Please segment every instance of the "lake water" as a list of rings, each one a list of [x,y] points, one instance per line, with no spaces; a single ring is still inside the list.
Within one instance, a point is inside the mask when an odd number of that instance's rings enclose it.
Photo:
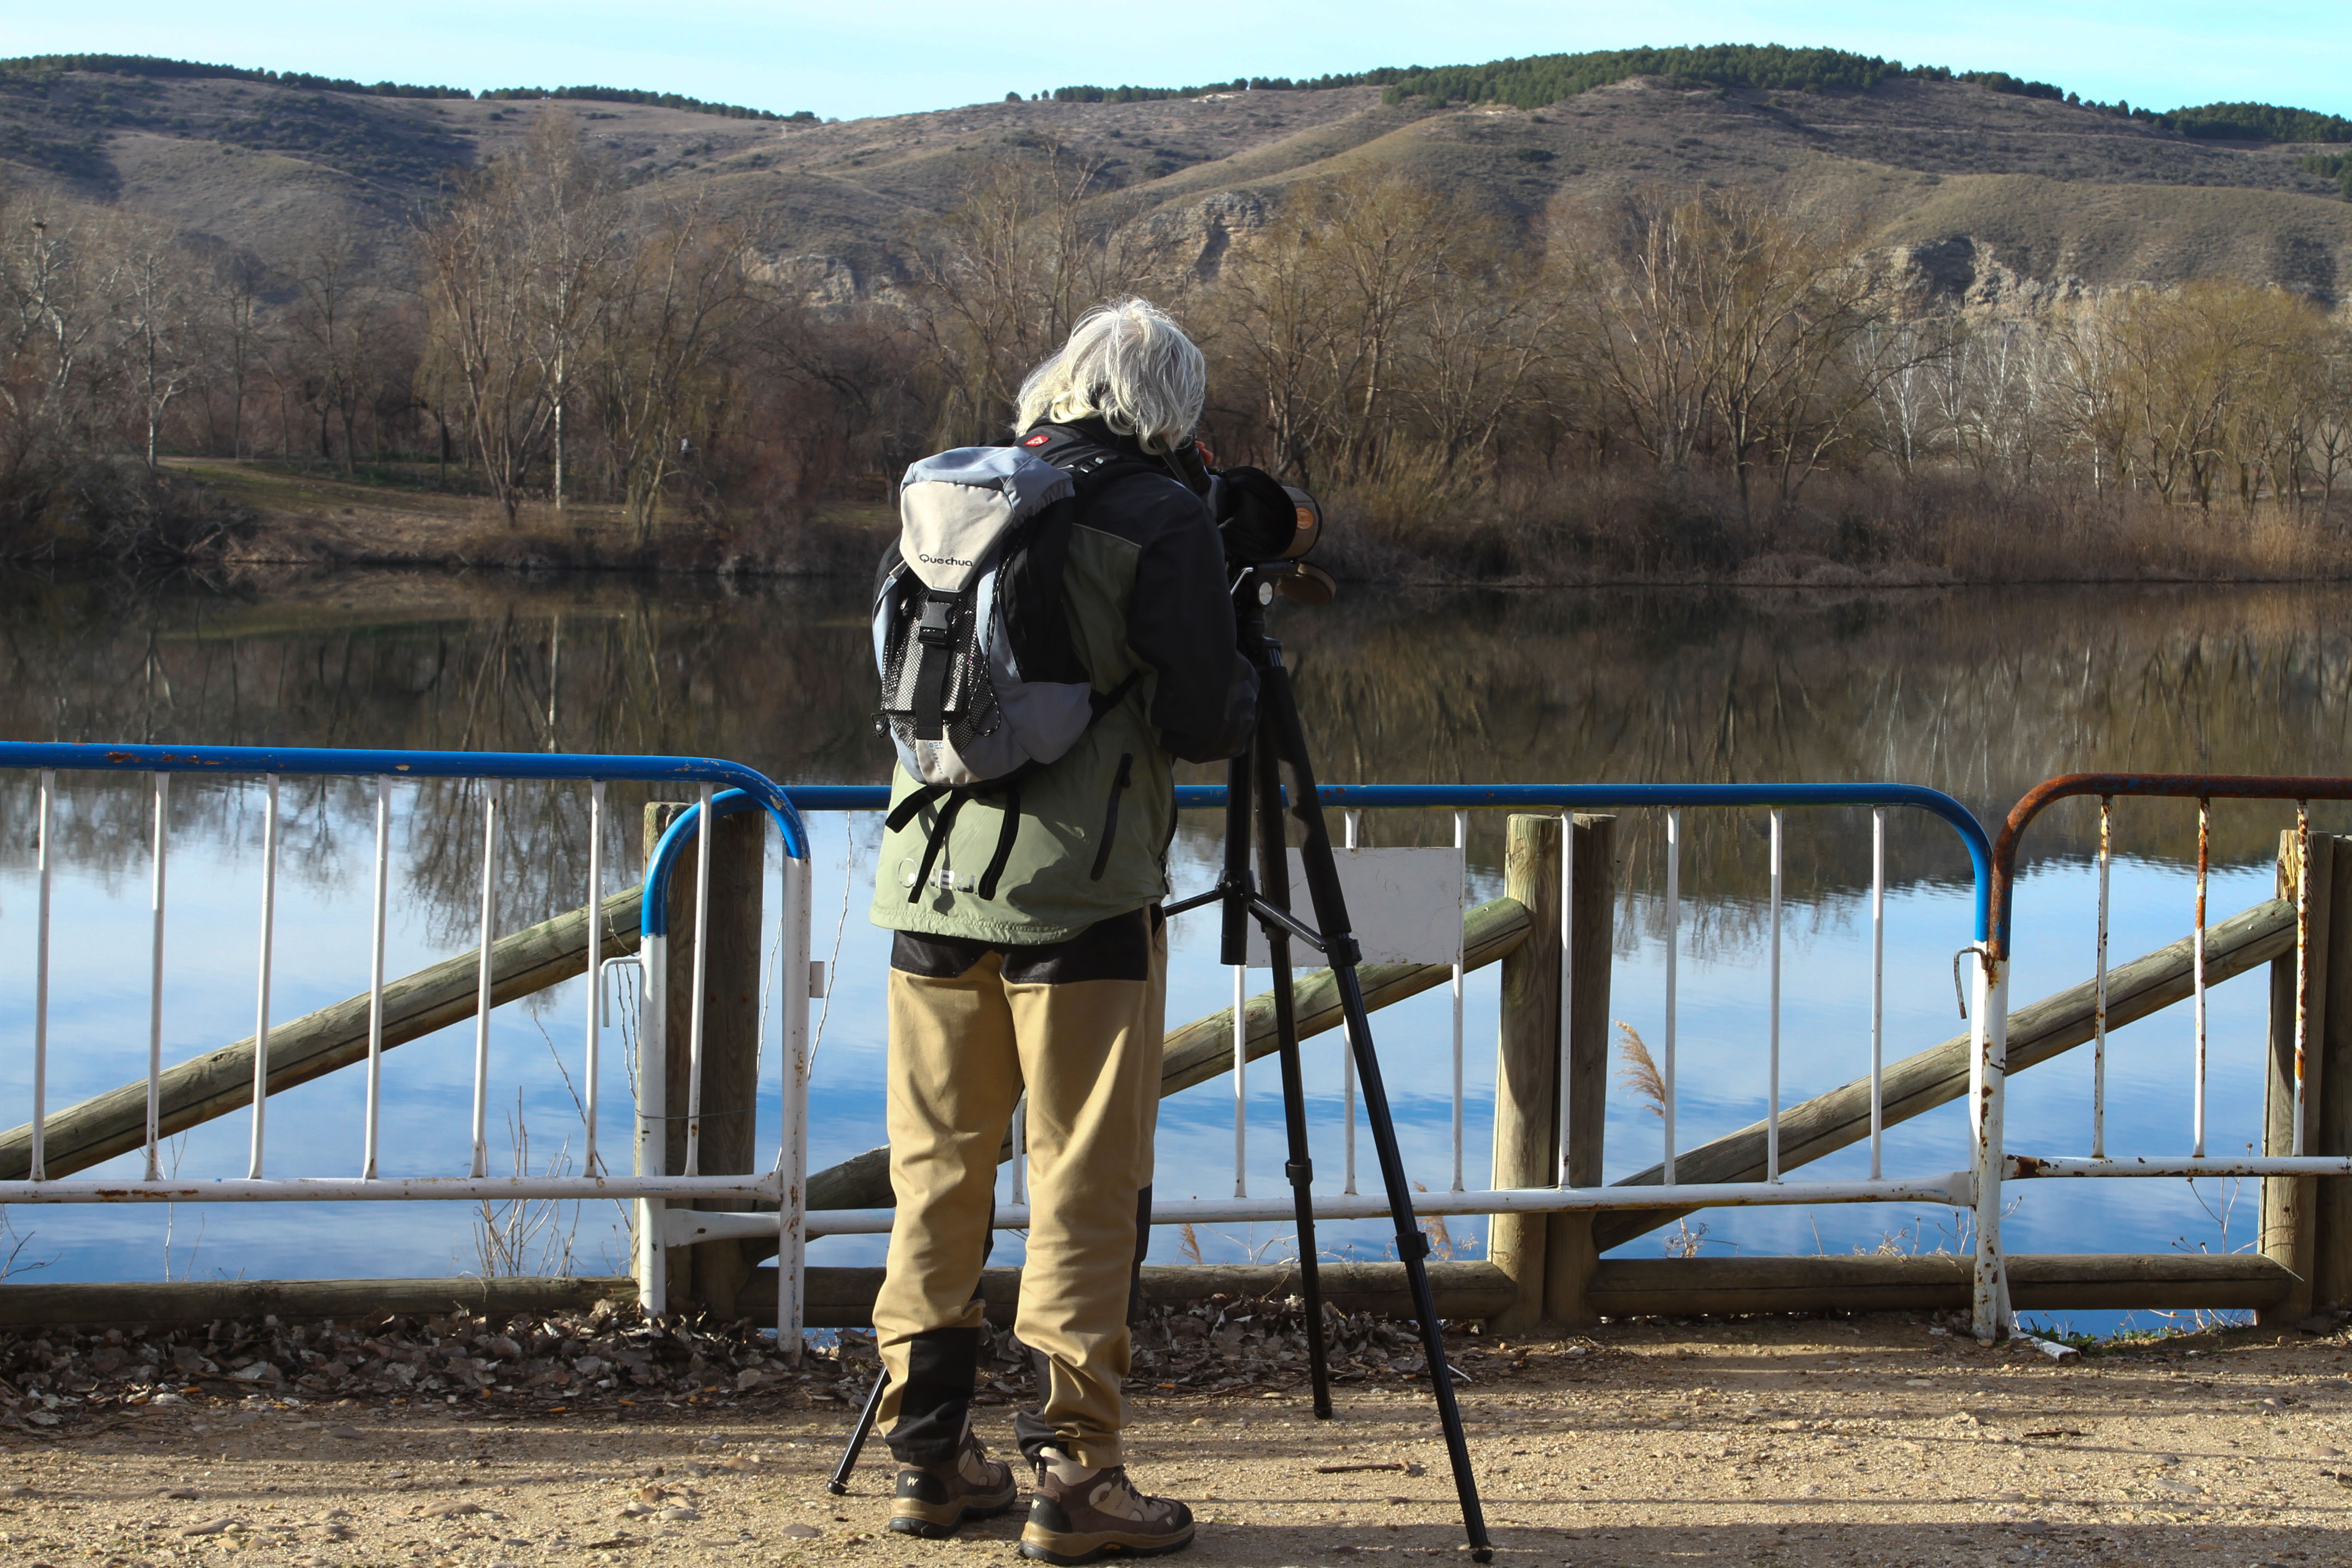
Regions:
[[[1990,822],[2042,777],[2091,768],[2327,773],[2352,771],[2352,595],[2339,590],[2179,588],[1810,595],[1643,590],[1502,593],[1351,590],[1332,608],[1279,613],[1325,778],[1332,782],[1608,782],[1895,779],[1948,790]],[[0,737],[17,739],[693,753],[734,757],[789,784],[880,779],[858,584],[766,585],[386,575],[253,594],[17,578],[0,582]],[[11,1209],[15,1268],[67,1279],[442,1275],[480,1268],[475,1216],[457,1205],[379,1204]],[[145,780],[61,780],[49,1090],[54,1108],[140,1078],[147,1049],[148,792]],[[1686,1150],[1762,1115],[1766,1085],[1766,814],[1692,812],[1681,874],[1678,1146]],[[252,1033],[262,805],[258,784],[182,778],[173,784],[164,1058],[173,1061]],[[1788,814],[1783,1104],[1858,1077],[1868,1068],[1870,814]],[[866,922],[878,822],[864,815],[816,816],[818,953],[835,963],[813,1089],[814,1169],[879,1142],[886,940]],[[273,1017],[280,1021],[365,988],[373,792],[363,784],[287,783]],[[1966,858],[1949,828],[1918,813],[1890,815],[1885,1037],[1889,1061],[1958,1034],[1952,957],[1970,939]],[[2254,1184],[2024,1184],[2007,1235],[2017,1250],[2239,1249],[2255,1236]],[[577,981],[494,1016],[493,1169],[578,1165],[583,993]],[[388,973],[471,947],[478,900],[479,798],[460,786],[399,786]],[[2020,1005],[2090,974],[2095,809],[2081,803],[2046,813],[2030,840],[2011,998]],[[385,1173],[462,1174],[469,1140],[471,1023],[386,1057]],[[2194,805],[2126,802],[2118,807],[2113,954],[2121,963],[2189,930]],[[1412,1175],[1433,1191],[1451,1183],[1451,1007],[1440,989],[1374,1017]],[[1954,1216],[1929,1205],[1721,1210],[1691,1222],[1706,1254],[1953,1247]],[[29,1109],[34,788],[19,774],[0,779],[0,1121]],[[2191,1022],[2184,1006],[2116,1033],[2110,1055],[2110,1151],[2187,1152]],[[1657,813],[1626,815],[1611,1013],[1656,1048],[1664,1037],[1663,826]],[[522,787],[509,815],[500,930],[580,904],[587,873],[583,792]],[[2212,993],[2211,1149],[2258,1142],[2264,986],[2251,976]],[[271,1174],[355,1174],[362,1085],[347,1072],[271,1100]],[[1159,1189],[1166,1196],[1231,1194],[1231,1080],[1215,1079],[1163,1107]],[[2083,1049],[2013,1081],[2009,1147],[2044,1154],[2087,1151],[2090,1059]],[[2212,906],[2217,919],[2267,896],[2284,806],[2217,805]],[[1465,1181],[1486,1184],[1497,972],[1468,981]],[[585,1273],[625,1268],[625,1219],[609,1204],[556,1215],[528,1245]],[[1209,915],[1178,922],[1170,1020],[1181,1024],[1230,1000]],[[1964,1109],[1956,1103],[1888,1131],[1889,1175],[1939,1173],[1966,1164]],[[172,1141],[166,1163],[184,1176],[243,1174],[249,1125],[240,1113]],[[1305,1047],[1319,1173],[1340,1170],[1339,1043],[1326,1035]],[[1271,1061],[1250,1075],[1250,1191],[1281,1192],[1280,1099]],[[1610,1179],[1655,1163],[1663,1129],[1642,1100],[1613,1087],[1605,1159]],[[603,1151],[626,1161],[629,1067],[620,1031],[606,1050]],[[614,788],[607,890],[636,874],[641,793]],[[1173,856],[1180,891],[1211,881],[1217,822],[1188,816]],[[1285,1256],[1289,1226],[1197,1233],[1204,1257]],[[1472,816],[1472,900],[1500,891],[1501,815]],[[1368,844],[1448,842],[1444,813],[1368,815]],[[1328,1253],[1384,1256],[1386,1224],[1324,1226]],[[878,1260],[878,1237],[818,1241],[814,1262]],[[1803,1169],[1804,1175],[1866,1174],[1860,1148]],[[1454,1221],[1449,1234],[1475,1257],[1484,1222]],[[2315,807],[2316,827],[2352,830],[2341,808]],[[1186,1239],[1160,1230],[1154,1260],[1174,1260]],[[773,1149],[772,1088],[759,1138]],[[91,1173],[136,1173],[135,1155]]]

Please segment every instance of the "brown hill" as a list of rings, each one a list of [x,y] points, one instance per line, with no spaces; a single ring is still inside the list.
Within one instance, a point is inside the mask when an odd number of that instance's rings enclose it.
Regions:
[[[1195,236],[1210,263],[1222,235],[1292,184],[1349,169],[1407,169],[1524,216],[1642,184],[1754,186],[1911,258],[1927,287],[1993,303],[2227,271],[2336,301],[2352,286],[2352,203],[2297,163],[2313,147],[2192,140],[2136,121],[1958,82],[1895,79],[1866,91],[1782,91],[1630,80],[1537,110],[1382,105],[1377,88],[1250,92],[1131,103],[1009,102],[826,124],[783,123],[628,104],[375,97],[234,79],[149,79],[70,71],[44,79],[0,79],[0,176],[119,201],[223,246],[288,259],[326,225],[356,224],[387,272],[404,266],[404,231],[452,168],[495,157],[551,110],[572,114],[625,164],[647,197],[699,188],[760,220],[778,258],[799,258],[812,286],[836,296],[886,291],[901,278],[906,237],[947,206],[985,160],[1050,139],[1101,163],[1100,186]]]

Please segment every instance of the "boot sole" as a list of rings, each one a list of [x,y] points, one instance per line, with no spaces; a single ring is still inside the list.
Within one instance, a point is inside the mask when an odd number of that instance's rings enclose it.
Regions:
[[[1017,1483],[1008,1488],[1001,1501],[987,1498],[970,1499],[960,1504],[928,1505],[912,1499],[895,1500],[892,1515],[886,1527],[888,1531],[935,1540],[947,1538],[968,1521],[996,1516],[1009,1510],[1020,1500],[1021,1490]]]
[[[1194,1528],[1189,1523],[1180,1536],[1141,1536],[1121,1531],[1075,1532],[1048,1532],[1026,1526],[1018,1551],[1022,1557],[1066,1568],[1096,1563],[1111,1556],[1152,1557],[1176,1552],[1189,1546],[1194,1539]]]

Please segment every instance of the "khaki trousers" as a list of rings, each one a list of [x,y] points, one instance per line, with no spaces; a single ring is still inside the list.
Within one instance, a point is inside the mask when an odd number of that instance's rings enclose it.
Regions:
[[[1073,966],[1024,963],[1024,955],[1052,951],[1013,949],[1012,971],[1041,978],[1007,980],[1008,954],[989,949],[952,978],[908,973],[894,964],[888,983],[887,1129],[897,1212],[873,1323],[889,1384],[877,1417],[885,1431],[897,1420],[917,1336],[982,1325],[982,1304],[976,1297],[1001,1145],[1024,1084],[1031,1214],[1014,1332],[1048,1365],[1043,1409],[1022,1426],[1051,1428],[1054,1444],[1089,1468],[1118,1464],[1130,1344],[1127,1321],[1139,1194],[1151,1181],[1164,1026],[1166,948],[1165,925],[1151,910],[1143,978],[1059,978]]]

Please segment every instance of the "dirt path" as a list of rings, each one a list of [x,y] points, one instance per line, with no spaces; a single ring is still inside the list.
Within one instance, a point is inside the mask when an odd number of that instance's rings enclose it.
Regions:
[[[1485,1367],[1463,1398],[1501,1564],[1888,1563],[2325,1564],[2352,1558],[2352,1348],[2342,1336],[2207,1335],[2056,1363],[2026,1347],[1986,1349],[1905,1316],[1612,1328],[1592,1341],[1518,1345],[1473,1340]],[[320,1565],[586,1563],[949,1564],[1009,1560],[1018,1512],[939,1544],[884,1535],[889,1469],[877,1443],[845,1500],[823,1491],[850,1414],[797,1394],[700,1408],[661,1394],[606,1414],[494,1418],[484,1410],[360,1402],[191,1404],[0,1435],[0,1561],[12,1566],[236,1562]],[[1203,1526],[1189,1563],[1260,1565],[1454,1558],[1461,1536],[1427,1399],[1407,1384],[1342,1388],[1336,1423],[1313,1423],[1300,1396],[1139,1397],[1132,1462],[1146,1485],[1192,1500]],[[1009,1442],[1008,1410],[982,1411],[983,1436]]]

